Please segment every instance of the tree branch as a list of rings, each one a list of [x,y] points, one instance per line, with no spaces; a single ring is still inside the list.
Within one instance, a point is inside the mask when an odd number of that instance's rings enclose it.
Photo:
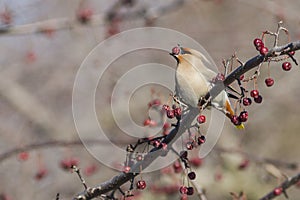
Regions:
[[[133,174],[132,172],[126,173],[123,172],[109,180],[95,187],[89,188],[83,192],[74,197],[74,200],[85,200],[94,198],[100,195],[116,189],[133,178],[138,175],[137,170],[147,168],[154,160],[160,156],[165,155],[160,148],[153,148],[144,158],[144,160],[136,163],[132,168]],[[254,57],[247,61],[244,65],[240,66],[226,77],[223,84],[216,84],[205,97],[207,100],[215,98],[218,94],[237,79],[243,74],[259,65],[263,62],[268,60],[269,58],[273,58],[291,51],[296,51],[300,49],[300,41],[296,41],[289,44],[271,49],[266,56],[259,55]],[[188,113],[184,115],[181,121],[168,135],[162,142],[167,144],[169,148],[187,129],[199,113],[198,108],[191,108]]]
[[[289,178],[285,181],[279,186],[277,188],[281,188],[283,192],[283,194],[287,195],[286,194],[285,191],[290,187],[296,184],[300,181],[300,173],[298,173],[298,174],[290,178]],[[263,197],[259,199],[262,200],[268,200],[273,199],[279,195],[274,192],[276,188],[275,189],[274,189],[266,195]]]
[[[65,18],[61,18],[46,20],[29,24],[14,26],[12,24],[0,26],[0,36],[9,34],[10,35],[23,35],[39,33],[44,33],[49,30],[54,31],[67,30],[71,30],[76,27],[85,26],[94,27],[98,27],[107,25],[106,19],[109,13],[118,12],[120,7],[124,7],[124,4],[118,6],[114,5],[107,13],[103,14],[98,14],[92,15],[90,20],[86,23],[82,23],[74,17],[73,19]],[[123,13],[119,16],[122,20],[126,20],[139,19],[147,14],[149,8],[143,6],[139,9],[136,9],[131,12],[130,11]],[[163,15],[176,9],[180,8],[184,2],[184,0],[175,0],[169,4],[156,8],[155,13],[157,16],[156,17]],[[115,3],[119,5],[119,1]]]
[[[0,154],[0,163],[4,161],[6,159],[12,156],[25,151],[30,151],[38,149],[54,147],[65,147],[81,145],[81,147],[83,143],[81,140],[75,140],[69,141],[65,140],[56,141],[58,140],[50,140],[52,141],[48,141],[39,143],[31,144],[16,148],[12,149]],[[107,141],[91,139],[87,140],[86,140],[83,142],[92,145],[100,145],[98,144],[105,145],[110,145],[112,144],[108,144]],[[111,141],[115,144],[128,145],[126,144],[130,143],[134,141]]]

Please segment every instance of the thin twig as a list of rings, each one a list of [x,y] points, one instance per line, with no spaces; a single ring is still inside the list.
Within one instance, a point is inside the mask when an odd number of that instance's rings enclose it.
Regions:
[[[79,178],[85,189],[86,190],[88,188],[84,179],[81,175],[79,168],[76,166],[74,165],[70,167],[77,173],[77,174]]]

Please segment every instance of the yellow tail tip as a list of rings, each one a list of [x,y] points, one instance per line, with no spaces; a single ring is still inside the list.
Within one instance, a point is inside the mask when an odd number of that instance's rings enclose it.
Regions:
[[[244,124],[239,124],[241,125],[236,125],[236,128],[240,130],[244,129],[245,128]]]

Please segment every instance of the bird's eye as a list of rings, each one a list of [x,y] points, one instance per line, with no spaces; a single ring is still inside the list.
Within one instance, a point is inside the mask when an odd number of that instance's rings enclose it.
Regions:
[[[178,55],[180,52],[180,47],[176,46],[177,47],[172,48],[172,54],[174,55]]]

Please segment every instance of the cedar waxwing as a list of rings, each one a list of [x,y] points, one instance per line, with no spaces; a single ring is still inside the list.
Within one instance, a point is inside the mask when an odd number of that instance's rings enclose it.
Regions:
[[[214,85],[214,80],[218,74],[213,71],[208,67],[213,65],[203,54],[193,49],[177,46],[172,49],[171,55],[176,59],[177,63],[177,68],[175,78],[176,85],[175,88],[176,95],[178,96],[180,101],[185,104],[192,107],[199,107],[198,104],[200,98],[205,96]],[[215,108],[223,112],[227,117],[231,119],[235,115],[230,103],[228,96],[225,90],[224,90],[212,100],[211,105]],[[235,126],[240,129],[244,128],[243,124]]]

